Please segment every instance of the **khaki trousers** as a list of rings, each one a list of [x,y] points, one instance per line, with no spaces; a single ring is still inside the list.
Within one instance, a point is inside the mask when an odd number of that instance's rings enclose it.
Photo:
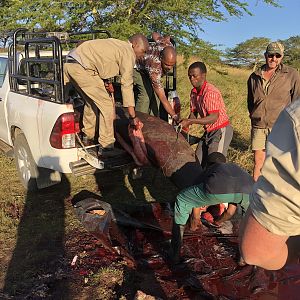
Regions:
[[[97,116],[99,116],[99,144],[103,147],[113,147],[115,141],[114,134],[114,128],[113,124],[115,115],[113,99],[109,95],[105,88],[103,81],[95,71],[84,69],[80,64],[74,63],[64,63],[64,74],[65,86],[70,82],[74,85],[85,100],[85,104],[83,116],[83,124],[84,128],[82,130],[87,136],[89,139],[93,139],[95,135],[95,131]]]

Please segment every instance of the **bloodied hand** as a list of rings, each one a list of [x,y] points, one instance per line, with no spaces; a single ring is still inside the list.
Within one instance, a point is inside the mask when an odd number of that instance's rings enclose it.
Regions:
[[[134,118],[129,118],[129,123],[131,127],[137,130],[138,129],[142,128],[143,126],[143,124],[139,118],[135,116]]]

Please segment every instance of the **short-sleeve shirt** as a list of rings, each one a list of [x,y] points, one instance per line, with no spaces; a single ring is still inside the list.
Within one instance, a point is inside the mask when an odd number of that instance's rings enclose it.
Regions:
[[[169,46],[173,46],[171,42],[163,37],[160,37],[154,44],[150,44],[150,46],[148,50],[143,59],[139,60],[137,63],[137,69],[140,70],[146,70],[146,71],[149,75],[152,84],[154,88],[164,89],[162,82],[163,70],[161,65],[161,61],[160,57],[161,53],[165,47]]]
[[[192,208],[197,207],[201,207],[219,204],[222,203],[235,203],[244,211],[248,208],[249,202],[249,195],[252,191],[254,182],[252,177],[245,171],[237,165],[233,163],[226,163],[222,164],[216,163],[205,171],[199,179],[201,183],[184,189],[177,195],[174,212],[175,223],[184,225],[187,221]]]
[[[281,112],[268,138],[266,150],[266,158],[262,170],[262,174],[259,178],[250,197],[250,207],[253,215],[258,222],[269,231],[277,235],[288,236],[300,235],[300,99],[298,99]]]
[[[205,131],[210,132],[224,127],[229,124],[229,119],[227,115],[225,105],[220,91],[213,85],[205,81],[199,93],[194,87],[191,91],[190,98],[190,110],[194,113],[198,113],[201,117],[205,117],[212,113],[216,112],[220,113],[218,119],[212,124],[208,124],[204,125]]]

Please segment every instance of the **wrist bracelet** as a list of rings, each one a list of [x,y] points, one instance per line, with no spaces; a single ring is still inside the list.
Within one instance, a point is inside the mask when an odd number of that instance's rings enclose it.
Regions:
[[[132,117],[131,116],[128,118],[132,120],[136,118],[136,116]]]

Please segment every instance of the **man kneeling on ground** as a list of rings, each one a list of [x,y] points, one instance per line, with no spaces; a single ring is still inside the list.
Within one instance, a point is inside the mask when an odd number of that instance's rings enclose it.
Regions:
[[[252,177],[245,171],[237,165],[233,163],[226,163],[226,158],[222,153],[214,152],[209,155],[207,160],[209,165],[204,173],[200,183],[182,190],[177,196],[175,204],[171,243],[173,260],[178,263],[180,256],[180,252],[185,226],[191,214],[191,226],[194,231],[201,222],[200,216],[201,208],[222,203],[229,203],[228,209],[224,212],[218,220],[216,220],[216,226],[232,217],[236,210],[236,205],[240,205],[245,209],[248,204],[249,199],[249,195],[252,190],[254,181]]]

